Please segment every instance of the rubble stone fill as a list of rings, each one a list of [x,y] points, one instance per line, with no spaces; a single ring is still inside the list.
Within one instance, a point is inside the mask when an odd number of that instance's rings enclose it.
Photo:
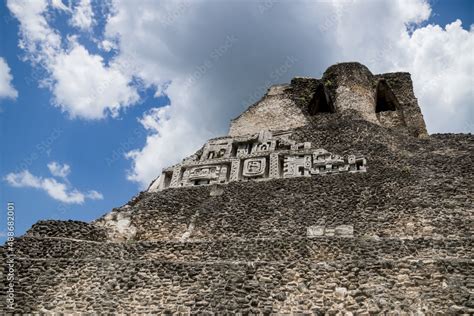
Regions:
[[[474,314],[473,211],[473,165],[474,137],[470,134],[428,134],[408,73],[373,74],[360,63],[343,63],[329,67],[322,78],[295,78],[288,84],[270,88],[266,96],[232,121],[229,135],[208,141],[196,154],[164,170],[145,191],[91,223],[49,220],[40,221],[15,241],[16,269],[14,310],[6,310],[6,265],[0,290],[0,310],[14,313],[36,313],[219,314],[296,314],[335,315],[464,314]],[[6,248],[0,247],[0,254],[5,260]]]

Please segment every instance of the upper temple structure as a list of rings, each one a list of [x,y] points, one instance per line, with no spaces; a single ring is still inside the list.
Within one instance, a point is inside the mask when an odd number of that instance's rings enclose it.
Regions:
[[[200,151],[178,164],[165,169],[160,177],[153,182],[149,188],[150,192],[170,188],[214,184],[224,184],[230,182],[332,174],[344,172],[366,172],[367,162],[364,157],[350,154],[343,157],[335,153],[331,153],[323,148],[318,148],[308,141],[298,143],[291,139],[292,131],[299,127],[308,125],[310,120],[326,115],[339,114],[353,115],[386,128],[401,130],[415,137],[427,136],[425,124],[414,94],[409,73],[391,73],[374,75],[364,66],[358,63],[344,63],[334,65],[328,68],[321,79],[309,78],[294,78],[290,84],[271,86],[264,97],[231,122],[229,136],[209,140]]]
[[[92,222],[52,219],[39,221],[24,234],[8,241],[0,250],[4,273],[0,289],[0,314],[31,315],[109,314],[144,315],[474,315],[473,208],[472,201],[474,178],[472,174],[474,138],[471,134],[428,134],[408,73],[373,74],[362,64],[351,62],[330,66],[321,78],[293,78],[289,84],[272,86],[264,96],[232,121],[228,135],[209,140],[194,154],[162,171],[146,190]],[[68,216],[86,216],[87,209],[79,213],[68,212]]]

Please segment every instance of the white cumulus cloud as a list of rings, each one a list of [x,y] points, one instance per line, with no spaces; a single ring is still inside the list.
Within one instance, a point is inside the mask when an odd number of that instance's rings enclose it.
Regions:
[[[289,82],[295,76],[320,77],[327,67],[337,62],[358,61],[368,66],[373,73],[407,71],[411,73],[416,93],[430,133],[474,131],[473,96],[473,28],[466,30],[461,21],[453,21],[447,25],[423,25],[433,12],[427,0],[367,1],[139,1],[111,1],[110,15],[106,17],[104,34],[95,40],[101,52],[114,50],[114,57],[107,62],[97,53],[89,52],[74,35],[67,39],[51,26],[45,17],[50,7],[46,1],[8,0],[8,6],[20,23],[21,43],[30,60],[40,62],[49,72],[49,86],[54,96],[55,104],[72,117],[95,119],[118,115],[121,110],[138,102],[137,87],[131,83],[134,77],[144,86],[157,88],[155,96],[167,95],[171,103],[168,107],[146,111],[138,120],[147,132],[145,145],[126,154],[132,163],[127,178],[145,187],[166,167],[192,153],[210,137],[226,134],[229,121],[261,96],[270,84]],[[94,11],[87,0],[71,8],[71,23],[82,31],[96,25]],[[56,0],[54,8],[64,7]]]
[[[54,178],[35,176],[27,170],[15,173],[10,173],[5,176],[4,179],[9,185],[19,188],[34,188],[45,192],[52,198],[61,202],[69,204],[83,204],[87,199],[94,200],[99,200],[103,199],[103,195],[99,191],[91,190],[86,192],[82,192],[70,186],[69,182],[60,182]],[[54,176],[65,178],[70,172],[70,167],[66,164],[63,165],[53,162],[47,165],[50,171]]]
[[[62,0],[51,0],[51,5],[53,8],[69,12],[71,12],[71,9],[62,2]]]
[[[432,25],[416,30],[410,38],[406,38],[401,42],[407,49],[406,69],[413,74],[415,94],[418,98],[430,132],[474,132],[474,33],[472,29],[468,31],[462,28],[461,21],[457,20],[443,28],[437,25]]]
[[[12,83],[13,77],[11,73],[10,69],[4,58],[0,57],[0,99],[3,98],[7,98],[16,99],[18,95],[18,94],[17,90],[13,87]]]
[[[118,64],[128,61],[132,55],[135,66],[129,74],[141,78],[147,86],[157,86],[157,94],[165,93],[170,99],[170,106],[161,110],[151,110],[139,120],[148,133],[145,145],[130,152],[128,156],[133,162],[128,178],[146,187],[162,168],[178,161],[195,150],[210,137],[225,134],[229,121],[256,100],[255,95],[261,96],[269,84],[288,82],[295,76],[319,77],[330,64],[346,61],[358,61],[365,64],[375,73],[398,71],[409,71],[430,132],[473,131],[472,94],[473,31],[464,30],[456,20],[447,26],[419,25],[430,17],[431,9],[429,2],[422,0],[400,0],[396,1],[368,1],[232,2],[201,1],[197,2],[167,2],[153,3],[145,1],[113,1],[114,13],[107,21],[106,38],[119,40],[117,47],[119,54],[115,60]],[[284,67],[287,60],[293,61],[288,67]]]
[[[26,59],[34,63],[47,64],[57,53],[61,45],[61,37],[59,33],[50,27],[45,17],[45,13],[48,7],[47,0],[28,1],[30,0],[9,0],[7,5],[12,14],[20,21],[20,35],[19,47],[25,50],[27,53]]]
[[[109,115],[117,116],[120,110],[136,103],[139,98],[136,89],[131,87],[132,76],[125,76],[116,63],[106,64],[100,55],[90,53],[84,46],[79,43],[76,35],[64,36],[50,25],[46,17],[50,9],[59,9],[66,12],[72,11],[60,1],[48,2],[44,0],[33,1],[17,0],[10,0],[6,3],[11,12],[20,21],[20,46],[25,52],[25,59],[30,61],[38,67],[43,67],[48,75],[40,81],[41,85],[49,88],[53,94],[54,104],[59,107],[72,118],[95,119],[102,119]],[[93,14],[90,1],[81,1],[74,9],[72,13],[71,24],[81,29],[90,28],[93,24]]]
[[[129,79],[112,66],[106,67],[101,56],[91,54],[82,46],[74,43],[72,49],[57,56],[50,66],[52,77],[55,81],[53,92],[55,96],[55,102],[66,112],[73,118],[78,117],[86,119],[98,119],[103,118],[109,114],[114,117],[118,115],[120,109],[128,106],[138,101],[139,97],[136,91],[128,85]]]
[[[62,164],[53,161],[48,164],[47,165],[48,168],[52,175],[57,177],[66,178],[69,174],[71,171],[70,166],[67,164]]]
[[[78,5],[74,8],[73,15],[71,18],[71,24],[76,27],[82,30],[90,30],[93,24],[93,20],[94,16],[90,0],[80,0]]]

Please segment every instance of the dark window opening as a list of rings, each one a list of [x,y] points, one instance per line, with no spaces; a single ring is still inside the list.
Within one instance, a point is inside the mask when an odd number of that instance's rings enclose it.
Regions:
[[[194,183],[194,185],[198,186],[201,185],[205,185],[209,184],[210,181],[208,180],[195,180]]]
[[[209,159],[213,159],[215,154],[212,150],[210,153],[209,151],[208,158]]]
[[[300,175],[304,175],[304,167],[303,166],[299,166],[298,169],[299,176]]]
[[[172,173],[165,173],[164,176],[164,180],[163,184],[164,188],[168,188],[170,186],[172,177]]]
[[[310,115],[314,115],[318,113],[333,113],[335,112],[333,104],[323,84],[319,84],[317,88],[309,105],[309,113]]]
[[[399,108],[399,104],[397,99],[385,80],[380,80],[377,85],[376,96],[376,107],[375,112],[377,113],[387,111],[395,111]]]

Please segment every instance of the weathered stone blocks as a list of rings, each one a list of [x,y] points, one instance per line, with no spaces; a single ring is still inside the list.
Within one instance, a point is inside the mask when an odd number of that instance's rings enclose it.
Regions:
[[[341,225],[333,227],[321,226],[309,226],[307,229],[307,236],[310,237],[337,236],[335,237],[353,237],[353,226],[351,225]]]
[[[159,181],[127,203],[91,223],[52,221],[39,222],[25,235],[15,240],[15,306],[11,313],[174,314],[394,314],[474,314],[472,295],[474,267],[472,260],[472,172],[474,141],[472,135],[446,134],[420,139],[424,124],[412,92],[408,74],[386,74],[373,76],[356,64],[343,65],[327,70],[322,79],[295,78],[290,85],[273,90],[271,95],[290,99],[307,121],[300,127],[283,131],[261,130],[258,122],[254,134],[213,139],[202,149],[176,166],[166,169]],[[371,93],[375,92],[373,103],[377,107],[377,98],[390,102],[390,92],[376,90],[383,78],[396,99],[397,106],[379,103],[389,111],[376,112],[374,122],[361,113],[367,104],[354,104],[346,108],[337,95],[339,86],[359,94],[353,100],[367,103]],[[261,171],[262,167],[244,161],[265,159],[265,173],[243,179],[244,168],[253,175]],[[0,310],[5,313],[6,278],[0,289]],[[284,177],[286,156],[287,168],[291,163],[293,172],[303,172],[301,176]],[[269,104],[260,119],[281,105]],[[209,180],[209,185],[188,185],[195,180]],[[4,247],[0,247],[0,257],[5,263],[7,253]],[[397,117],[401,108],[405,120]],[[302,123],[297,115],[295,123]]]

